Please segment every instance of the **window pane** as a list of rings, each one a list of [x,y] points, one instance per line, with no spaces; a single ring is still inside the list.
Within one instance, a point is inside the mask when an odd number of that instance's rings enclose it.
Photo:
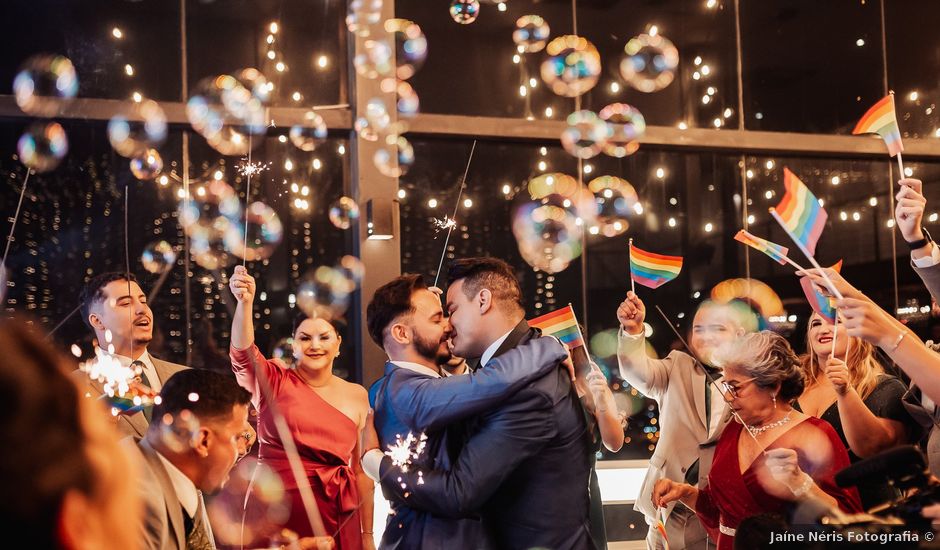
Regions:
[[[741,0],[741,17],[745,127],[756,130],[850,134],[856,122],[867,109],[884,95],[880,8],[878,2],[860,2],[856,0],[835,0],[824,2],[808,0],[784,0],[773,2],[758,0]],[[839,21],[852,21],[851,25],[833,23]]]
[[[79,79],[79,97],[127,99],[136,91],[155,100],[179,100],[181,91],[179,2],[170,1],[141,3],[113,0],[94,3],[93,9],[88,2],[39,0],[35,1],[12,0],[4,3],[4,16],[0,21],[0,32],[5,38],[5,53],[0,64],[0,82],[4,83],[5,93],[23,62],[36,53],[52,53],[64,55],[73,62]]]
[[[904,136],[940,138],[940,112],[936,109],[940,99],[940,92],[936,75],[940,74],[940,59],[935,55],[924,55],[925,52],[936,52],[940,46],[940,38],[935,31],[940,25],[940,13],[935,2],[928,0],[910,0],[906,2],[885,2],[889,83],[896,92],[896,102],[901,130]]]
[[[713,127],[716,117],[725,125],[736,126],[737,103],[734,20],[733,3],[719,2],[711,9],[701,0],[670,0],[651,4],[618,2],[578,3],[579,32],[596,46],[602,58],[602,71],[597,86],[583,96],[583,107],[597,111],[613,101],[631,103],[642,111],[648,124],[675,126],[681,121],[691,126]],[[574,100],[554,95],[540,78],[539,67],[546,55],[544,51],[522,55],[515,61],[516,47],[512,39],[516,20],[523,15],[533,14],[542,16],[550,26],[552,38],[573,32],[570,3],[548,3],[516,0],[506,3],[507,10],[502,12],[483,2],[478,19],[470,25],[461,25],[452,20],[445,4],[431,6],[420,0],[396,1],[396,15],[419,23],[429,42],[429,56],[424,66],[411,80],[421,98],[423,112],[545,119],[562,119],[574,109]],[[653,25],[678,48],[680,59],[675,81],[662,91],[649,94],[629,88],[620,75],[619,66],[626,42],[633,36],[650,31]]]
[[[124,192],[129,191],[129,267],[140,279],[145,290],[157,290],[151,302],[157,328],[151,350],[158,356],[182,363],[186,358],[183,254],[179,254],[166,280],[156,289],[160,273],[147,273],[140,257],[146,246],[161,240],[181,249],[185,240],[178,222],[181,182],[181,133],[172,131],[161,151],[167,180],[139,181],[130,172],[128,160],[111,152],[104,124],[64,123],[71,149],[57,170],[31,176],[9,258],[10,286],[4,303],[8,312],[21,312],[37,317],[45,330],[50,330],[77,306],[83,281],[105,271],[125,271]],[[268,354],[280,339],[289,337],[293,317],[297,310],[290,302],[302,275],[317,265],[334,266],[340,257],[352,251],[350,235],[332,225],[327,217],[329,205],[343,194],[346,157],[344,140],[331,139],[309,154],[272,135],[253,152],[253,161],[269,163],[269,168],[251,179],[251,198],[273,207],[283,225],[283,239],[267,260],[248,263],[249,272],[257,278],[258,286],[255,307],[258,345]],[[229,370],[227,352],[233,302],[226,279],[237,260],[233,257],[229,266],[210,269],[197,264],[194,255],[190,279],[193,365]],[[191,194],[199,199],[218,174],[233,187],[243,205],[246,179],[237,173],[238,160],[221,157],[195,135],[191,135]],[[16,205],[25,170],[15,157],[8,157],[2,164],[3,185],[0,189],[3,204]],[[66,348],[77,342],[90,357],[92,335],[77,313],[58,330],[55,340]],[[349,333],[343,344],[348,348],[335,365],[337,375],[353,377],[356,373],[352,363],[354,340]],[[13,151],[23,124],[0,124],[0,145]],[[309,201],[309,209],[296,208],[294,200],[301,197]]]

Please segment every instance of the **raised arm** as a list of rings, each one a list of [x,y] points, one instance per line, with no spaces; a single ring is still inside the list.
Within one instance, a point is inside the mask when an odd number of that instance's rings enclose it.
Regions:
[[[612,452],[618,452],[624,444],[624,422],[625,414],[620,412],[615,401],[607,379],[603,373],[595,363],[590,362],[591,370],[583,382],[586,387],[586,392],[583,398],[587,408],[596,419],[602,440],[606,448]]]
[[[396,412],[403,421],[418,430],[431,430],[443,427],[489,410],[531,382],[558,368],[569,355],[557,338],[544,336],[532,339],[493,359],[484,367],[466,375],[439,378],[417,377],[396,378],[395,386],[389,393]]]
[[[254,335],[252,315],[252,304],[256,288],[255,281],[243,266],[236,266],[229,285],[231,290],[237,301],[237,305],[233,316],[230,353],[232,368],[240,385],[252,393],[252,401],[256,408],[260,408],[262,397],[256,376],[256,372],[264,372],[269,382],[273,383],[281,369],[275,364],[267,360],[254,343]]]
[[[513,404],[486,418],[484,425],[466,444],[451,471],[424,471],[422,476],[412,468],[407,473],[394,466],[388,456],[382,459],[380,473],[383,488],[411,507],[433,512],[436,515],[453,518],[467,517],[478,510],[494,493],[519,464],[538,453],[555,434],[551,405],[545,396],[538,394],[525,401]]]
[[[936,243],[927,241],[922,224],[926,203],[921,181],[913,178],[907,178],[899,180],[899,189],[896,195],[896,205],[895,220],[902,237],[911,247],[911,262],[915,271],[920,277],[934,299],[940,301],[940,251],[937,247]]]
[[[631,290],[618,308],[617,315],[621,325],[618,337],[618,358],[619,368],[622,378],[644,395],[655,399],[664,393],[668,387],[669,375],[674,360],[671,356],[663,360],[650,358],[646,353],[643,321],[645,317],[645,305]]]

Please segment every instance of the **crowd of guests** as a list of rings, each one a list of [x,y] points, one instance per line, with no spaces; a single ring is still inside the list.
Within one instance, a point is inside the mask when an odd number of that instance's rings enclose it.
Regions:
[[[413,274],[396,277],[375,291],[366,309],[366,332],[389,356],[382,377],[367,389],[333,375],[333,362],[340,353],[341,329],[327,318],[299,316],[292,327],[292,367],[266,357],[255,344],[253,304],[257,283],[242,266],[228,280],[236,302],[230,345],[231,374],[186,368],[149,355],[154,320],[143,290],[129,273],[104,274],[90,279],[83,294],[83,317],[96,337],[98,360],[115,360],[139,374],[131,385],[158,399],[115,415],[101,401],[107,390],[15,320],[0,324],[0,406],[10,420],[0,430],[13,450],[0,456],[4,487],[2,522],[36,548],[217,549],[205,498],[219,491],[258,438],[258,460],[281,478],[289,512],[276,535],[280,547],[354,550],[375,548],[372,502],[377,484],[391,506],[379,548],[472,549],[507,548],[606,549],[604,517],[594,461],[601,445],[615,452],[624,444],[623,419],[606,378],[583,349],[573,350],[527,325],[521,288],[511,267],[496,258],[472,258],[454,261],[448,270],[446,293]],[[816,313],[808,319],[805,355],[799,357],[781,335],[759,329],[753,312],[734,303],[702,302],[693,320],[688,349],[660,358],[649,356],[643,329],[647,306],[631,291],[617,309],[619,374],[627,384],[658,403],[660,437],[635,504],[649,522],[649,548],[732,548],[753,518],[777,518],[783,526],[802,502],[845,514],[859,514],[902,496],[882,478],[845,488],[835,482],[837,471],[901,444],[922,444],[934,474],[940,473],[940,353],[832,270],[803,272],[821,292],[839,296],[835,326]],[[934,297],[940,299],[940,250],[920,228],[925,204],[919,180],[904,179],[897,197],[896,225],[912,251],[912,264]],[[243,502],[246,519],[264,513],[265,487],[252,484]],[[166,428],[187,414],[196,420],[184,439],[168,440]],[[246,548],[270,547],[270,540],[241,540]],[[925,517],[940,517],[940,506],[924,508]],[[250,410],[257,411],[257,432],[249,422]]]

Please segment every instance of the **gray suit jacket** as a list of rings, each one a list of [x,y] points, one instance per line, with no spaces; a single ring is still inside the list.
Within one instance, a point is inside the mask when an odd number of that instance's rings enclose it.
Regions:
[[[117,417],[117,426],[122,436],[131,436],[139,439],[145,437],[149,424],[143,412],[139,411],[133,414],[122,414]],[[150,356],[162,386],[174,374],[189,367],[161,360],[151,355]],[[74,377],[83,391],[96,398],[103,394],[103,388],[99,382],[91,380],[81,371],[74,371]]]
[[[144,505],[144,517],[140,527],[141,547],[146,550],[186,550],[186,537],[182,506],[164,465],[154,449],[144,440],[128,437],[121,441],[130,456],[136,459],[140,473],[135,482]]]
[[[921,404],[921,392],[912,381],[908,391],[904,396],[903,403],[908,412],[929,432],[926,441],[926,452],[931,472],[935,475],[940,476],[940,407],[935,407],[931,410],[925,409]],[[924,268],[915,267],[912,262],[912,267],[921,279],[935,301],[940,302],[940,264]],[[928,341],[927,345],[935,351],[940,352],[940,344]]]
[[[711,428],[710,434],[706,431],[705,398],[705,374],[690,355],[675,350],[663,359],[650,358],[646,353],[646,340],[643,336],[631,338],[620,330],[618,350],[619,371],[623,379],[645,396],[657,401],[659,408],[659,439],[633,509],[643,512],[651,526],[656,523],[657,513],[651,502],[651,494],[655,482],[663,477],[683,483],[687,469],[699,459],[699,487],[705,484],[714,452],[714,444],[731,418],[730,409],[724,399],[712,400],[711,407],[722,407],[719,425]],[[675,505],[675,501],[666,508],[670,515]]]

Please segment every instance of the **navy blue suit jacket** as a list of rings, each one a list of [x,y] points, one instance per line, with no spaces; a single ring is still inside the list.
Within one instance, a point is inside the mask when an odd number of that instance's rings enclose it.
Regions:
[[[382,460],[381,471],[383,489],[394,494],[411,507],[455,518],[478,514],[493,545],[501,549],[526,549],[537,547],[558,550],[591,548],[589,521],[590,436],[580,402],[572,389],[568,371],[556,367],[473,421],[468,431],[470,436],[450,470],[424,470],[422,484],[415,469],[403,472],[386,457]],[[522,320],[497,351],[496,358],[539,335]],[[529,359],[517,367],[532,370],[534,363]],[[485,372],[494,364],[492,360],[478,372]]]
[[[387,449],[398,437],[405,439],[410,432],[417,438],[422,432],[427,438],[424,451],[410,466],[410,472],[429,472],[437,469],[450,470],[454,457],[448,451],[446,428],[474,416],[488,411],[533,381],[557,369],[557,365],[567,356],[566,351],[556,338],[543,338],[530,339],[527,344],[502,355],[490,363],[487,369],[466,375],[438,378],[386,363],[385,375],[369,388],[370,400],[375,412],[374,421],[382,448]],[[380,546],[384,549],[399,548],[404,549],[421,548],[427,550],[460,548],[470,550],[492,547],[477,519],[463,519],[438,515],[434,512],[414,509],[395,493],[382,489],[392,508]]]

